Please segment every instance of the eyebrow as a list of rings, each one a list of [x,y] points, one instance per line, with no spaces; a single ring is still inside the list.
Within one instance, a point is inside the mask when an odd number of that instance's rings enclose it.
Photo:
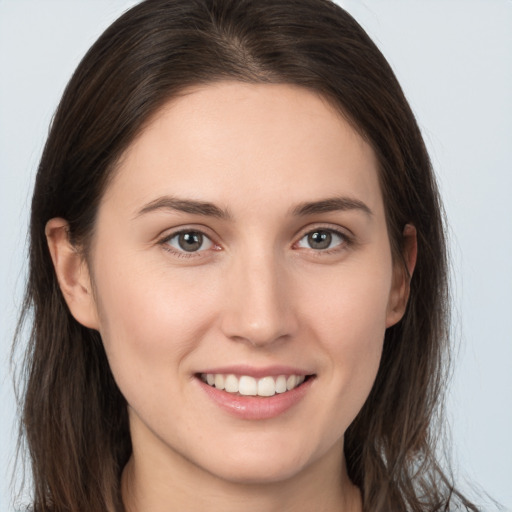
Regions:
[[[223,209],[210,202],[206,202],[187,199],[182,199],[169,196],[163,196],[152,201],[146,205],[137,213],[135,217],[159,210],[170,210],[203,216],[217,218],[223,220],[232,220],[232,215],[227,209]],[[291,215],[301,217],[315,214],[342,211],[359,210],[369,216],[373,215],[371,209],[363,202],[357,199],[345,197],[334,197],[321,200],[301,203],[294,207],[291,211]]]
[[[136,217],[140,216],[144,214],[158,210],[172,210],[192,214],[217,218],[224,220],[230,220],[232,217],[228,210],[222,209],[212,203],[186,199],[181,199],[169,196],[165,196],[156,199],[146,205],[137,213]]]
[[[340,211],[359,210],[371,217],[373,214],[372,210],[363,202],[357,199],[346,197],[333,197],[317,201],[301,203],[292,209],[292,214],[296,216],[303,216]]]

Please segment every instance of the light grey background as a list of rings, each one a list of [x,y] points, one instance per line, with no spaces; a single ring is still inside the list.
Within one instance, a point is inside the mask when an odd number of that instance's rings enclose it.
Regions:
[[[438,174],[450,223],[454,290],[454,333],[461,346],[448,402],[457,462],[461,477],[470,477],[508,509],[512,510],[512,100],[512,1],[504,0],[338,0],[368,31],[391,63],[418,118]],[[0,375],[0,511],[11,511],[9,486],[15,442],[14,429],[15,408],[8,363],[9,352],[26,270],[25,242],[31,185],[51,117],[66,83],[83,54],[106,27],[135,0],[0,0]]]

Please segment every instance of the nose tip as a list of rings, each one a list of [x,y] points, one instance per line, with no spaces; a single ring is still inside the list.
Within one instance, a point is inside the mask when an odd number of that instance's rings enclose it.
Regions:
[[[245,341],[256,347],[263,347],[293,336],[297,328],[297,320],[294,312],[291,286],[285,272],[272,263],[261,264],[254,267],[245,267],[231,273],[229,295],[224,312],[222,322],[222,328],[225,335],[231,339],[238,341]]]
[[[238,316],[238,321],[236,327],[232,324],[230,329],[225,330],[226,334],[232,339],[238,341],[245,341],[256,347],[262,347],[271,344],[280,339],[286,338],[289,334],[286,329],[282,328],[282,321],[267,318],[263,320],[252,320],[246,319],[242,316]]]

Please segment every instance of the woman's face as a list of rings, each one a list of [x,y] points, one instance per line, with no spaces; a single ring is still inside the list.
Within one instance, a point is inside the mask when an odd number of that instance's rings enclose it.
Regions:
[[[236,482],[276,482],[315,467],[337,467],[342,461],[343,434],[367,398],[378,370],[385,328],[398,321],[402,313],[405,290],[401,272],[393,266],[374,151],[328,103],[308,90],[285,85],[253,85],[225,82],[192,90],[167,104],[128,149],[100,204],[90,261],[95,301],[89,323],[99,330],[116,381],[128,403],[135,464],[189,468]]]

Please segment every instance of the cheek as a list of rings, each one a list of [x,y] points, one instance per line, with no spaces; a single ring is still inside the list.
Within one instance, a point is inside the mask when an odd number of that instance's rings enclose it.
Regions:
[[[353,265],[347,265],[323,274],[317,273],[307,280],[301,293],[304,298],[304,307],[302,313],[310,318],[310,322],[323,331],[320,339],[332,340],[333,350],[346,344],[350,345],[356,353],[363,351],[375,342],[379,345],[384,332],[392,279],[392,262],[375,260],[370,263],[355,261]]]
[[[189,352],[193,351],[200,341],[202,332],[213,314],[206,287],[198,276],[191,282],[191,275],[184,272],[171,274],[168,269],[150,265],[133,255],[123,258],[117,258],[111,253],[106,264],[100,267],[95,275],[98,300],[98,312],[100,320],[100,331],[112,371],[121,390],[132,387],[134,383],[145,382],[149,385],[169,386],[169,378],[176,374],[176,368]],[[198,296],[204,299],[198,302]]]
[[[328,358],[331,375],[332,389],[336,391],[338,403],[344,404],[344,418],[352,420],[362,406],[371,389],[379,367],[386,326],[386,319],[391,280],[391,262],[378,265],[346,268],[324,280],[316,279],[316,293],[309,295],[308,306],[302,312],[308,319],[307,323],[315,330],[312,334]]]

